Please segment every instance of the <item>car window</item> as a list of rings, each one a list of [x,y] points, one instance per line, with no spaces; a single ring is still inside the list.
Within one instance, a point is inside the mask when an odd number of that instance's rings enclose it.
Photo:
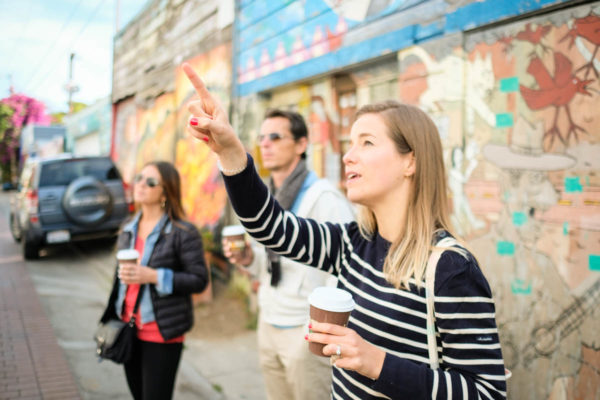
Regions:
[[[40,174],[39,187],[50,186],[62,186],[70,184],[75,179],[85,176],[91,176],[102,181],[117,179],[121,179],[118,171],[112,162],[108,159],[78,159],[74,160],[61,160],[54,162],[44,164]]]

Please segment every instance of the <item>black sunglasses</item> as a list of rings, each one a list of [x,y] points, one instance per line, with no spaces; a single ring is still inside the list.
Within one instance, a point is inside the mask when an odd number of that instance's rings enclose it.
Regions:
[[[159,179],[157,179],[153,177],[145,177],[141,174],[137,174],[136,176],[135,174],[134,181],[135,183],[139,183],[145,179],[145,183],[148,187],[153,188],[159,185],[160,184],[158,180]]]
[[[284,135],[280,133],[274,132],[273,133],[265,134],[260,134],[256,137],[259,143],[263,141],[263,139],[268,138],[270,142],[275,142],[286,138],[293,139],[293,137]]]

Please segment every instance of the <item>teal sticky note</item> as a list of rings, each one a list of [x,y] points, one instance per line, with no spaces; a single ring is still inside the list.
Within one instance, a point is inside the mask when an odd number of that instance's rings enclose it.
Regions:
[[[600,255],[589,254],[589,266],[590,270],[595,271],[600,271]]]
[[[519,294],[526,295],[531,294],[532,288],[532,287],[531,283],[525,282],[524,280],[520,279],[514,279],[511,283],[511,291],[515,294]]]
[[[582,192],[583,190],[579,177],[565,177],[565,192],[567,193]]]
[[[510,255],[510,256],[514,255],[515,250],[515,246],[513,242],[507,241],[500,241],[498,242],[497,243],[497,253],[500,255]]]
[[[567,236],[569,232],[569,224],[568,222],[564,222],[563,225],[563,235]]]
[[[500,82],[500,91],[503,92],[515,92],[519,91],[519,81],[518,77],[512,77],[510,78],[501,79]]]
[[[527,216],[525,213],[521,212],[514,212],[512,218],[513,220],[513,224],[516,226],[520,226],[524,225],[527,221]]]
[[[511,113],[499,113],[501,114],[496,114],[496,127],[498,128],[511,127],[514,125],[513,114]]]

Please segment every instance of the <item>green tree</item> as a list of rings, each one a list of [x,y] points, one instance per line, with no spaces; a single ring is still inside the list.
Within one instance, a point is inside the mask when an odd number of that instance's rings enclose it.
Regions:
[[[68,115],[66,112],[59,112],[51,114],[52,120],[52,124],[57,124],[59,125],[63,123],[63,118]],[[80,102],[73,102],[72,104],[73,112],[71,113],[76,113],[88,107],[88,105],[84,103]]]
[[[4,157],[5,152],[8,145],[12,138],[12,127],[11,118],[14,113],[14,110],[6,104],[0,102],[0,154],[2,154],[1,163],[2,163],[1,174],[1,178],[2,182],[11,182],[10,170],[9,168],[5,168],[5,164],[9,161],[8,157]]]

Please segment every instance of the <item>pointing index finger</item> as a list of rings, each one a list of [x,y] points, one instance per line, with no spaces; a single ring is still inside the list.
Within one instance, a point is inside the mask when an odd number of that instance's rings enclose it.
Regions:
[[[196,90],[197,93],[203,98],[212,98],[212,97],[206,88],[202,80],[188,63],[183,63],[182,67],[188,78]]]

